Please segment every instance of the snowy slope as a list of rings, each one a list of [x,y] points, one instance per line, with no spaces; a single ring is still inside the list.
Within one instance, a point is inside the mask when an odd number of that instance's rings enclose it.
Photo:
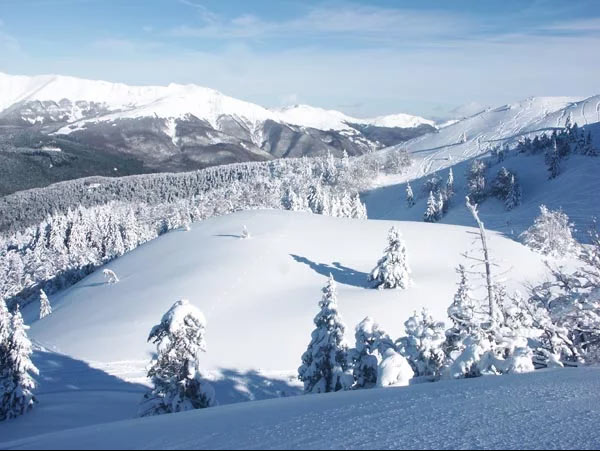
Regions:
[[[108,265],[122,279],[118,285],[106,285],[100,271],[51,299],[56,311],[50,317],[32,324],[30,336],[44,346],[76,358],[92,362],[147,361],[153,348],[145,342],[150,329],[176,300],[188,297],[208,318],[208,352],[201,358],[204,368],[225,368],[294,371],[299,365],[301,355],[309,341],[312,323],[326,278],[331,273],[340,284],[339,303],[342,316],[347,325],[347,339],[352,341],[354,326],[369,314],[396,338],[403,333],[403,323],[413,311],[427,306],[442,320],[455,291],[456,277],[454,269],[463,260],[461,254],[472,247],[473,237],[462,227],[417,223],[400,223],[400,228],[406,239],[415,285],[407,291],[365,289],[368,274],[382,254],[391,222],[346,220],[300,213],[272,211],[253,211],[207,220],[194,226],[191,232],[175,231],[141,247]],[[491,238],[492,249],[513,290],[528,281],[540,279],[546,272],[541,258],[518,243],[494,234]],[[237,237],[245,223],[253,236],[249,241]],[[37,305],[27,312],[29,320],[35,318]]]
[[[600,122],[600,94],[586,99],[563,97],[534,97],[518,102],[487,110],[440,129],[438,133],[428,134],[403,143],[389,150],[404,149],[409,151],[416,161],[413,171],[406,175],[409,179],[431,173],[485,153],[492,147],[506,143],[514,144],[521,138],[527,136],[533,137],[536,132],[550,132],[555,128],[563,128],[569,115],[579,126]],[[463,135],[466,135],[466,141],[462,142]]]
[[[380,176],[375,187],[363,196],[368,209],[369,218],[417,221],[421,221],[426,207],[427,194],[422,189],[423,184],[435,171],[445,182],[450,166],[454,171],[456,195],[449,212],[440,222],[449,224],[470,225],[472,220],[464,205],[463,198],[467,195],[466,175],[473,158],[487,154],[492,146],[508,144],[513,148],[520,138],[540,132],[551,133],[552,129],[564,127],[567,116],[593,133],[595,146],[600,149],[600,95],[579,101],[567,98],[532,98],[525,101],[481,113],[443,128],[438,131],[382,151],[392,153],[406,148],[414,161],[414,165],[400,175]],[[597,199],[597,193],[600,188],[600,179],[596,176],[600,170],[600,159],[573,155],[562,162],[562,174],[554,180],[548,180],[548,174],[543,155],[531,156],[519,155],[510,157],[500,164],[495,164],[488,172],[489,182],[495,177],[499,169],[504,166],[517,174],[523,191],[522,205],[508,213],[500,201],[489,197],[481,206],[481,211],[487,226],[514,238],[532,224],[533,220],[538,214],[540,205],[544,204],[553,209],[562,208],[576,225],[578,239],[585,239],[594,217],[600,217],[600,204]],[[407,208],[405,200],[406,181],[411,181],[417,204],[412,208]],[[467,142],[459,142],[466,132]]]
[[[299,397],[233,405],[180,414],[133,420],[72,430],[0,444],[5,449],[283,449],[595,449],[600,446],[598,433],[600,392],[600,370],[596,368],[548,371],[525,375],[492,377],[457,381],[448,381],[402,388],[379,389]]]

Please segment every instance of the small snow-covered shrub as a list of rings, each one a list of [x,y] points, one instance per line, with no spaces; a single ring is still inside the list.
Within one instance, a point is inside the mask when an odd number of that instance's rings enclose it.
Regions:
[[[108,284],[115,284],[119,282],[119,278],[118,277],[114,271],[108,269],[104,269],[103,272],[104,277]]]
[[[415,312],[405,323],[405,330],[406,336],[398,340],[397,346],[401,353],[409,362],[416,376],[431,376],[438,377],[446,359],[444,351],[445,335],[444,323],[434,320],[427,310],[423,309],[420,313]]]
[[[378,371],[378,367],[381,357],[386,350],[394,347],[392,340],[388,336],[372,318],[367,317],[356,327],[355,336],[355,348],[350,350],[350,357],[353,363],[354,389],[369,388],[373,387],[377,384]]]
[[[579,245],[573,237],[573,224],[571,224],[567,215],[559,210],[554,211],[549,209],[544,205],[540,205],[540,215],[535,219],[534,224],[521,235],[522,240],[524,244],[533,250],[547,256],[554,257],[569,257],[579,251]]]

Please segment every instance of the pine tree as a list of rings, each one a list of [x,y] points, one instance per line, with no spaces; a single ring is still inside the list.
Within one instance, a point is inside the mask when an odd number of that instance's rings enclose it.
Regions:
[[[42,319],[52,314],[52,308],[49,300],[44,290],[40,290],[40,319]]]
[[[396,288],[406,289],[410,286],[411,282],[410,276],[411,272],[408,262],[406,247],[399,231],[396,227],[392,227],[389,232],[388,237],[388,246],[386,247],[384,256],[378,261],[377,265],[370,274],[369,280],[374,282],[374,286],[381,289]]]
[[[302,365],[298,368],[299,380],[304,382],[304,393],[324,393],[351,389],[353,379],[349,362],[347,347],[344,343],[344,334],[345,328],[337,309],[337,291],[336,284],[331,274],[329,280],[323,291],[323,297],[319,303],[320,311],[313,320],[316,327],[312,333],[311,340],[306,352],[302,355]]]
[[[561,159],[557,144],[557,140],[554,138],[552,146],[548,150],[545,158],[549,173],[549,178],[552,179],[557,178],[561,171]]]
[[[13,419],[26,413],[34,407],[36,400],[33,392],[36,386],[32,375],[38,375],[39,372],[31,360],[32,350],[32,345],[27,336],[25,325],[18,306],[11,319],[11,331],[6,343],[7,351],[0,381],[0,421]]]
[[[398,347],[401,353],[409,362],[414,372],[414,376],[427,376],[438,377],[445,362],[444,344],[445,342],[445,331],[443,322],[436,322],[425,308],[419,313],[415,312],[405,323],[405,328],[406,336],[402,338],[398,341]]]
[[[356,193],[352,199],[352,209],[351,207],[352,212],[351,217],[358,219],[368,219],[366,206],[362,202],[358,193]]]
[[[447,310],[448,316],[452,323],[452,327],[446,331],[446,342],[445,344],[446,354],[451,358],[455,357],[455,353],[463,351],[462,341],[471,334],[476,325],[476,313],[477,303],[472,296],[472,289],[469,283],[465,267],[462,264],[457,269],[460,279],[457,291],[454,296],[453,302]]]
[[[507,193],[505,199],[505,210],[509,211],[517,207],[521,204],[522,195],[522,191],[519,183],[514,174],[511,177]]]
[[[438,211],[438,202],[434,196],[433,191],[430,191],[429,196],[427,202],[426,210],[424,214],[424,222],[436,222],[439,216]]]
[[[454,194],[454,178],[453,169],[451,168],[449,169],[448,178],[446,184],[446,193],[448,198],[451,198]]]
[[[436,221],[437,221],[441,220],[445,211],[446,211],[447,205],[446,199],[444,193],[441,191],[439,191],[437,196],[436,205]]]
[[[205,335],[206,327],[206,321],[203,314],[186,300],[180,300],[173,305],[163,317],[160,323],[153,328],[147,341],[157,345],[157,352],[148,372],[148,377],[152,383],[153,387],[145,396],[140,415],[145,416],[158,415],[211,407],[216,404],[214,390],[202,377],[199,367],[199,354],[206,351]]]
[[[409,182],[407,182],[406,189],[406,203],[408,208],[412,208],[415,204],[414,194],[411,186]]]
[[[481,160],[474,160],[467,175],[467,185],[469,198],[474,202],[478,203],[484,200],[486,196],[486,190],[487,186],[486,175],[487,165]]]

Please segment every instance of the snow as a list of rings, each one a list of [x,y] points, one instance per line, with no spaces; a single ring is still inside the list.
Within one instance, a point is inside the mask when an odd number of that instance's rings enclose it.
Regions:
[[[0,444],[3,449],[282,449],[594,449],[600,446],[597,427],[600,420],[600,368],[584,368],[543,371],[531,374],[491,377],[402,387],[306,396],[240,404],[151,418],[130,420],[54,433]]]
[[[407,149],[417,161],[412,172],[406,175],[407,179],[425,175],[454,165],[461,161],[472,158],[489,151],[490,147],[507,143],[515,145],[519,138],[527,136],[533,137],[535,133],[552,131],[552,129],[564,127],[567,118],[570,114],[573,122],[577,122],[580,126],[600,121],[596,108],[600,101],[600,94],[586,99],[565,97],[531,97],[523,101],[493,109],[489,109],[440,129],[438,133],[427,134],[396,146],[395,149]],[[462,137],[466,134],[467,142],[461,143]]]
[[[148,361],[152,346],[145,343],[149,331],[177,299],[186,298],[203,312],[210,326],[207,333],[208,351],[201,359],[202,368],[287,371],[297,368],[310,336],[322,287],[331,272],[338,283],[340,314],[347,325],[346,340],[352,344],[354,326],[370,315],[394,338],[403,335],[403,322],[416,310],[426,306],[437,319],[444,319],[456,288],[455,267],[464,260],[460,254],[473,246],[467,228],[434,224],[349,220],[293,212],[271,211],[250,211],[207,220],[193,225],[191,232],[175,231],[141,247],[108,265],[121,278],[118,284],[106,284],[100,270],[72,287],[52,297],[53,315],[32,325],[30,336],[47,348],[82,360],[98,362],[131,361]],[[369,290],[368,275],[386,245],[388,229],[395,224],[403,232],[415,284],[406,290]],[[491,248],[506,277],[512,279],[509,288],[522,288],[523,283],[540,279],[546,273],[542,258],[520,244],[496,234],[490,234]],[[239,231],[244,223],[253,233],[253,240],[238,240]],[[34,320],[38,313],[35,308],[27,319]]]
[[[352,130],[348,123],[376,125],[386,127],[414,127],[421,124],[435,124],[431,121],[415,116],[400,114],[370,119],[359,119],[348,116],[340,112],[302,105],[276,110],[270,110],[261,106],[227,96],[215,90],[195,85],[171,84],[167,86],[129,86],[124,84],[82,79],[57,75],[29,76],[13,76],[0,72],[0,112],[17,103],[27,101],[51,101],[58,102],[67,99],[74,103],[78,101],[94,102],[106,107],[111,112],[96,118],[83,118],[77,106],[73,107],[71,117],[74,122],[58,131],[57,134],[69,134],[76,130],[83,128],[89,123],[146,117],[158,117],[172,120],[168,125],[169,136],[174,136],[174,119],[179,119],[191,115],[209,122],[213,128],[220,129],[218,121],[221,116],[228,115],[236,117],[254,134],[258,125],[268,120],[324,130]]]
[[[295,105],[276,110],[284,121],[291,124],[323,130],[353,130],[349,124],[370,125],[381,127],[389,127],[412,128],[424,124],[435,126],[434,122],[421,117],[401,113],[373,118],[355,118],[334,110],[327,110],[306,105]]]

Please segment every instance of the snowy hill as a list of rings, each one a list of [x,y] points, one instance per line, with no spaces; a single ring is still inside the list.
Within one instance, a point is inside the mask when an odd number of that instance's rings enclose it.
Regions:
[[[145,342],[150,329],[175,300],[186,297],[207,316],[209,350],[202,360],[206,368],[225,368],[294,371],[308,342],[321,289],[330,273],[340,284],[340,311],[347,326],[347,339],[352,341],[354,326],[366,316],[373,316],[393,337],[402,335],[404,322],[414,310],[428,307],[439,319],[444,319],[457,283],[455,268],[463,259],[461,253],[472,248],[473,237],[462,227],[417,223],[399,224],[407,244],[415,285],[406,291],[367,289],[367,275],[381,256],[391,222],[348,220],[292,212],[258,211],[240,213],[207,220],[195,225],[191,232],[175,231],[143,246],[108,265],[122,279],[118,285],[107,285],[99,271],[51,299],[56,308],[52,316],[32,324],[31,336],[43,346],[79,359],[97,362],[146,361],[152,347]],[[494,234],[491,239],[494,254],[514,290],[529,281],[540,279],[546,273],[541,257],[515,242]],[[253,239],[239,240],[243,224],[248,227]],[[37,305],[27,311],[30,319],[35,318]]]
[[[381,389],[308,396],[240,404],[178,414],[99,425],[1,443],[0,447],[7,449],[333,449],[595,449],[600,445],[597,431],[600,415],[596,407],[600,399],[600,370],[596,368],[550,371],[533,374],[484,378],[417,385],[413,387]]]
[[[470,225],[472,220],[462,201],[467,194],[467,174],[474,158],[488,155],[492,147],[508,145],[514,149],[520,139],[563,129],[567,118],[585,128],[585,133],[590,132],[595,148],[600,149],[600,95],[581,100],[562,98],[533,98],[511,105],[483,112],[443,128],[436,133],[411,140],[402,145],[381,151],[390,154],[406,149],[414,161],[414,165],[400,175],[383,175],[375,182],[376,186],[362,196],[368,207],[369,218],[417,221],[422,221],[428,194],[423,187],[435,172],[445,183],[450,167],[454,173],[456,195],[448,212],[440,221],[447,224]],[[551,208],[564,210],[575,224],[577,239],[585,239],[594,218],[600,216],[600,205],[595,196],[600,188],[600,181],[596,175],[600,170],[600,159],[578,155],[571,155],[563,161],[561,175],[550,181],[543,154],[509,154],[502,163],[493,158],[488,159],[491,165],[487,172],[488,187],[501,168],[505,167],[517,175],[522,189],[522,205],[507,212],[502,202],[490,196],[480,207],[487,226],[514,238],[530,226],[539,212],[539,206],[545,204]],[[417,205],[408,209],[405,200],[406,181],[411,183]]]
[[[395,148],[406,149],[418,160],[414,170],[406,176],[410,178],[425,175],[488,152],[492,146],[507,144],[516,144],[520,138],[528,136],[532,137],[538,133],[564,127],[568,117],[581,126],[600,122],[600,94],[585,99],[562,97],[533,97],[513,104],[509,104],[493,109],[489,109],[440,129],[438,133],[431,134],[413,139]]]

